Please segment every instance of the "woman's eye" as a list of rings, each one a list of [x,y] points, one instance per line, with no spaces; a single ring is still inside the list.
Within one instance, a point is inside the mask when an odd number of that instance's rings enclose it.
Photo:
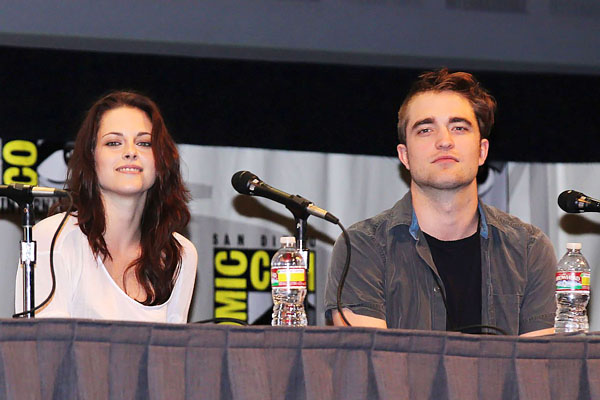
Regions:
[[[150,141],[145,141],[141,142],[138,142],[138,145],[144,147],[151,147],[151,145],[152,145]]]
[[[120,142],[114,141],[110,141],[105,144],[108,146],[116,146],[120,145]]]

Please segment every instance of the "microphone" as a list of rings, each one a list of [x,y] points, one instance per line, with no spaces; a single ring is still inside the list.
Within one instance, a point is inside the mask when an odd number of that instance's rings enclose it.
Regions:
[[[4,185],[0,185],[0,196],[6,196],[18,203],[31,201],[35,198],[42,197],[68,197],[67,191],[60,189],[46,187],[26,185],[17,183],[16,184]]]
[[[561,193],[558,198],[558,204],[562,210],[568,213],[598,212],[600,212],[600,201],[596,199],[587,196],[580,192],[572,190],[568,190]]]
[[[248,171],[238,171],[232,177],[231,181],[232,185],[236,191],[242,194],[264,197],[284,205],[291,211],[302,211],[336,224],[339,222],[339,219],[327,211],[314,205],[312,202],[298,195],[292,195],[270,186],[261,180],[254,174]]]

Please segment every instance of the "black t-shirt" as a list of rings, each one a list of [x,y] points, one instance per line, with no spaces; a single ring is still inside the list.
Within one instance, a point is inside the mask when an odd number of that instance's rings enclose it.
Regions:
[[[432,257],[445,288],[446,294],[447,316],[447,330],[456,330],[468,326],[481,324],[482,291],[481,280],[481,258],[480,235],[478,230],[473,236],[454,241],[441,241],[423,232],[431,251]],[[479,329],[464,331],[468,333],[478,333]]]

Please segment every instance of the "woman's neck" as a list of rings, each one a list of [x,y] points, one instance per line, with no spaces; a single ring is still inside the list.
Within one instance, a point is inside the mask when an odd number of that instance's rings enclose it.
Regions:
[[[141,235],[141,221],[145,204],[146,195],[144,193],[143,197],[135,198],[128,197],[102,196],[104,208],[106,225],[105,227],[104,238],[110,251],[121,249],[128,249],[134,246],[139,246]]]

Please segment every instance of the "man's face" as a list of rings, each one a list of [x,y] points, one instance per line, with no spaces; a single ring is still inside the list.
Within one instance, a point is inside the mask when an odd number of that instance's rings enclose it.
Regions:
[[[451,190],[474,184],[478,167],[484,163],[487,156],[489,143],[487,139],[481,140],[478,125],[472,106],[466,98],[459,94],[450,91],[434,92],[419,93],[410,100],[407,111],[406,145],[401,144],[397,147],[399,159],[411,173],[412,183],[423,188],[429,188]]]

